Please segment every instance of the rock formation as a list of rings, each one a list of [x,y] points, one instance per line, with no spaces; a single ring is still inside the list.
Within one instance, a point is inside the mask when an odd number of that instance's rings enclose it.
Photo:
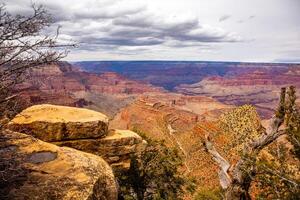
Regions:
[[[0,158],[1,172],[0,189],[1,199],[46,199],[77,200],[92,200],[96,199],[105,200],[117,200],[117,188],[113,173],[110,167],[103,159],[98,156],[83,152],[67,147],[61,147],[36,139],[31,136],[7,130],[1,134],[0,147]]]
[[[81,71],[77,68],[66,62],[60,62],[28,70],[28,76],[25,81],[15,86],[15,93],[20,94],[24,103],[29,105],[44,104],[50,104],[81,107],[85,107],[102,112],[108,115],[113,115],[122,107],[130,103],[135,96],[147,92],[152,92],[163,91],[162,89],[143,82],[128,79],[116,73],[108,72],[102,74],[90,73]]]
[[[129,169],[130,165],[130,154],[135,153],[140,145],[142,145],[142,138],[137,134],[131,131],[127,130],[110,130],[107,136],[102,138],[90,139],[86,139],[72,140],[66,141],[54,142],[54,144],[61,146],[66,146],[74,148],[83,151],[92,153],[100,156],[106,160],[114,169]]]
[[[263,68],[259,69],[255,68],[252,71],[244,72],[240,68],[241,73],[224,77],[219,76],[211,77],[207,77],[199,82],[192,84],[182,84],[176,88],[177,91],[184,94],[195,95],[202,95],[211,97],[220,101],[223,103],[234,105],[238,105],[251,104],[255,106],[262,117],[267,119],[271,117],[274,111],[272,110],[277,107],[278,95],[280,88],[292,85],[296,86],[298,89],[300,86],[300,72],[299,67],[279,68],[278,69],[274,68]]]
[[[47,142],[52,142],[66,140],[86,139],[103,137],[107,132],[108,117],[101,113],[86,109],[60,106],[58,106],[47,104],[42,105],[36,105],[28,108],[23,111],[12,120],[9,124],[10,129],[32,135],[37,138]]]
[[[60,146],[66,146],[101,156],[110,164],[115,168],[128,169],[130,164],[130,154],[134,153],[138,147],[142,144],[142,138],[137,134],[128,130],[112,130],[108,131],[108,118],[104,114],[94,111],[86,109],[52,105],[46,104],[29,107],[24,110],[11,121],[8,125],[9,129],[31,135],[44,141],[53,143]]]
[[[144,95],[132,104],[122,109],[120,113],[110,122],[110,128],[118,128],[122,129],[127,128],[143,132],[149,138],[157,140],[164,140],[167,145],[178,148],[184,162],[183,173],[194,176],[201,177],[199,173],[205,177],[208,173],[204,166],[208,164],[207,159],[207,155],[203,156],[201,154],[200,139],[194,130],[197,125],[206,123],[206,120],[217,119],[220,114],[232,109],[233,108],[216,101],[209,97],[191,96],[180,95],[180,94],[169,93],[167,94],[162,94]],[[198,159],[203,159],[205,164],[199,164]],[[218,184],[218,180],[216,179],[214,186]],[[201,184],[208,184],[205,182],[201,182]],[[212,179],[210,176],[208,179]]]

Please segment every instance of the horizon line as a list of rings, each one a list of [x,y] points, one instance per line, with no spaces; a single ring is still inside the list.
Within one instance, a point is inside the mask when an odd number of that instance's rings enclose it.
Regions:
[[[271,62],[263,61],[225,61],[207,60],[162,60],[158,59],[148,60],[126,60],[99,60],[95,59],[97,60],[62,60],[70,63],[87,62],[203,62],[222,63],[239,63],[258,64],[300,64],[300,61],[292,62],[294,61],[287,62],[289,61],[269,61]]]

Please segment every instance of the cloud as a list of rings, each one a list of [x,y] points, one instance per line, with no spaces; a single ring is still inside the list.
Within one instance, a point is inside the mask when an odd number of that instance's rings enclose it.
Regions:
[[[141,46],[144,49],[159,45],[169,47],[179,46],[183,47],[196,46],[202,47],[206,44],[215,43],[229,43],[242,41],[242,37],[233,32],[226,31],[221,28],[215,27],[200,23],[198,17],[190,17],[186,18],[181,16],[175,17],[161,16],[153,13],[143,4],[136,0],[87,0],[83,1],[75,0],[54,0],[50,1],[42,0],[34,0],[35,3],[44,5],[47,10],[52,14],[56,26],[61,26],[61,41],[73,39],[79,43],[79,50],[90,51],[99,50],[105,50],[110,51],[114,50],[123,51],[130,49],[131,52],[136,51],[138,54]],[[12,13],[30,13],[30,1],[18,0],[13,0],[6,4],[8,8]],[[218,21],[224,21],[231,17],[230,15],[224,15]]]
[[[286,63],[295,63],[300,64],[300,59],[298,58],[279,58],[281,59],[277,59],[273,60],[273,62]]]
[[[232,15],[224,15],[219,18],[219,22],[222,22],[227,20],[232,17],[230,16]]]

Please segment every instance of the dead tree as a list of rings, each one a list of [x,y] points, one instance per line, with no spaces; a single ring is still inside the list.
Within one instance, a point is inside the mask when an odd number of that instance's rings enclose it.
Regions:
[[[66,56],[68,47],[75,46],[71,44],[63,45],[58,42],[58,38],[59,28],[52,35],[47,35],[43,30],[51,25],[52,21],[50,16],[42,6],[32,6],[32,14],[27,16],[19,15],[12,15],[6,10],[4,5],[0,5],[0,144],[0,150],[1,154],[0,159],[0,196],[6,199],[7,189],[16,184],[20,184],[26,177],[27,171],[22,168],[18,159],[21,155],[14,154],[12,146],[7,145],[8,137],[6,137],[7,133],[4,126],[9,119],[5,119],[6,116],[15,113],[18,100],[17,96],[13,91],[16,84],[17,84],[24,80],[24,75],[27,70],[33,68],[59,61],[62,58]]]
[[[67,52],[66,49],[73,45],[71,44],[63,45],[58,43],[59,27],[55,32],[50,35],[45,33],[44,29],[52,25],[52,21],[51,17],[43,7],[32,5],[32,14],[27,16],[23,15],[12,15],[5,9],[5,5],[0,5],[0,116],[13,107],[12,103],[15,99],[16,95],[12,93],[13,87],[24,79],[24,73],[28,69],[55,62],[66,56]]]
[[[257,171],[257,167],[255,163],[255,159],[263,148],[267,146],[274,141],[279,137],[287,133],[287,129],[280,129],[280,128],[284,121],[286,116],[286,107],[285,109],[286,101],[286,89],[282,87],[281,91],[280,100],[279,106],[275,114],[272,118],[270,122],[269,128],[256,140],[245,145],[243,152],[241,157],[235,165],[231,167],[230,163],[223,157],[219,153],[215,148],[209,136],[206,136],[205,145],[206,149],[212,156],[215,162],[219,165],[220,169],[219,176],[221,186],[225,191],[225,200],[247,200],[251,199],[249,194],[249,190],[252,181]],[[293,88],[292,86],[290,90]]]

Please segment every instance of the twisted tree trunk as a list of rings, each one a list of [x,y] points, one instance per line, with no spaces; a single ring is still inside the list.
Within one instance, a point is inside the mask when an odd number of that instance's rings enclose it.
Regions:
[[[268,145],[274,141],[280,136],[287,132],[284,130],[278,130],[284,121],[285,115],[285,99],[286,89],[282,88],[280,97],[280,101],[279,106],[276,112],[274,117],[271,119],[269,128],[266,131],[261,137],[245,146],[243,151],[243,155],[234,167],[231,173],[228,171],[230,167],[229,162],[220,155],[214,147],[208,135],[206,137],[205,144],[207,151],[211,154],[213,158],[219,166],[220,170],[219,174],[220,182],[221,187],[225,190],[225,200],[250,200],[249,189],[251,185],[251,182],[256,174],[256,168],[255,159],[261,150]]]

